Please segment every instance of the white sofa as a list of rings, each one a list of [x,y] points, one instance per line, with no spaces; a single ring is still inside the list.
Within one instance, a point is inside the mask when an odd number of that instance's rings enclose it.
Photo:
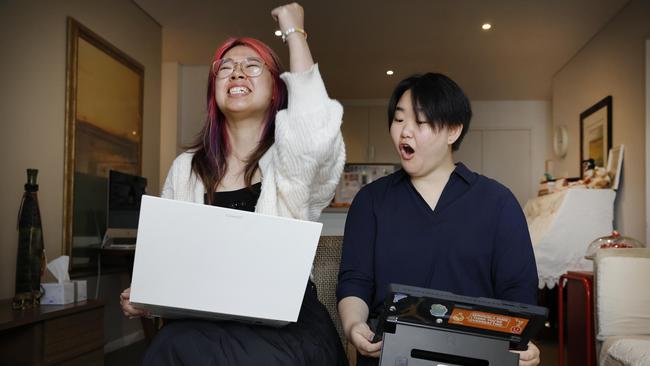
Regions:
[[[599,355],[599,366],[620,366],[624,365],[639,366],[650,366],[650,249],[646,248],[638,249],[606,249],[598,251],[595,260],[595,313],[597,349],[600,348]]]

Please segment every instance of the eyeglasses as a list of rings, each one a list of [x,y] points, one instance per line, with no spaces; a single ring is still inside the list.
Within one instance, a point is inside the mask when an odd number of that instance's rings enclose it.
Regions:
[[[216,60],[212,65],[212,72],[217,78],[221,79],[229,77],[235,70],[238,65],[239,65],[241,71],[248,77],[256,77],[261,75],[265,64],[262,59],[255,57],[249,57],[237,62],[229,58]]]

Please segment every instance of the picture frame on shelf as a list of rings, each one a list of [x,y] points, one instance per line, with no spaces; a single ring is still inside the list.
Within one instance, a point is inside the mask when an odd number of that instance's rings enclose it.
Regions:
[[[580,160],[579,160],[581,176],[582,177],[583,167],[582,169],[583,162],[589,159],[593,159],[595,166],[605,167],[608,160],[608,153],[612,146],[612,96],[607,96],[580,114]]]
[[[621,177],[621,173],[622,169],[624,152],[624,145],[619,145],[609,150],[608,162],[606,170],[610,176],[612,180],[612,186],[611,186],[613,190],[618,190]]]

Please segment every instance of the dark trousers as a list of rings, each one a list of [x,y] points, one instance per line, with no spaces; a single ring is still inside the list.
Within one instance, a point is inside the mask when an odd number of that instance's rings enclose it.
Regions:
[[[179,320],[166,324],[153,341],[144,358],[143,365],[240,365],[260,366],[275,365],[279,366],[294,365],[316,366],[347,365],[347,359],[334,325],[325,308],[317,299],[315,286],[310,281],[307,286],[297,322],[281,328],[276,328],[229,321]]]

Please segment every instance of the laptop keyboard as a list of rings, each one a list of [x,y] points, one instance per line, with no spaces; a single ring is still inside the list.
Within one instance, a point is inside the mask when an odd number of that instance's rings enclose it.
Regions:
[[[136,242],[136,238],[130,237],[114,237],[116,238],[112,238],[112,244],[116,245],[127,244],[135,244]]]

